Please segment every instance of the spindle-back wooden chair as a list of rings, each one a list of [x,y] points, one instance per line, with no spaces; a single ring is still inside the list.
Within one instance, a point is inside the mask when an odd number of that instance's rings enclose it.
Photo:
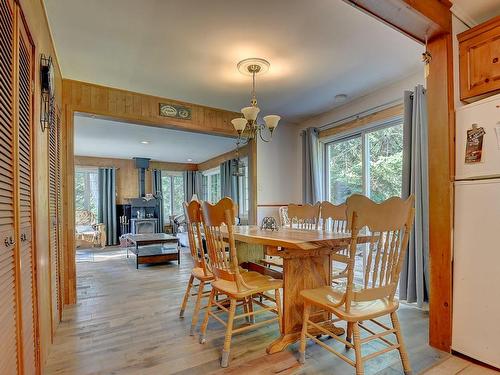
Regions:
[[[319,202],[314,205],[308,204],[299,205],[295,204],[289,204],[287,212],[291,228],[304,229],[309,230],[313,230],[318,228],[320,215],[320,209],[321,205]]]
[[[229,357],[232,334],[267,325],[278,320],[281,332],[282,315],[281,308],[280,288],[282,288],[282,281],[254,272],[240,272],[233,233],[234,217],[232,213],[234,205],[231,199],[227,197],[220,200],[215,206],[203,201],[202,205],[204,228],[211,268],[215,278],[212,284],[212,289],[201,330],[200,343],[206,343],[206,332],[209,316],[226,326],[226,331],[221,362],[221,367],[227,367],[229,363]],[[250,319],[250,325],[244,325],[237,328],[233,328],[234,321],[243,318],[252,318],[266,312],[276,313],[275,317],[255,323],[254,319]],[[224,302],[215,298],[220,295],[226,295],[229,301],[229,309]],[[227,323],[218,316],[221,311],[229,314]],[[238,306],[249,307],[241,314],[235,314]],[[274,299],[264,292],[274,290]],[[259,298],[263,298],[272,304],[260,303]],[[253,310],[253,304],[260,306],[258,310]],[[211,310],[214,304],[219,310]],[[225,237],[223,232],[228,232]],[[229,245],[229,251],[225,248]]]
[[[304,312],[299,355],[299,361],[304,364],[305,356],[306,339],[310,338],[325,348],[356,368],[356,375],[364,374],[364,362],[377,356],[393,350],[399,350],[405,374],[411,374],[411,367],[405,347],[397,314],[399,304],[395,295],[413,221],[414,211],[414,196],[404,200],[396,196],[378,204],[361,195],[353,195],[347,199],[347,213],[352,235],[348,257],[347,283],[345,285],[327,286],[301,291],[304,302]],[[365,226],[368,230],[368,240],[369,248],[365,271],[364,284],[360,286],[354,285],[354,272],[356,248],[360,231]],[[337,317],[333,321],[347,321],[347,330],[346,339],[332,335],[323,325],[310,319],[318,314],[326,311]],[[310,327],[318,329],[345,345],[347,349],[353,348],[355,352],[354,360],[320,341],[308,331]],[[385,345],[384,349],[362,356],[361,345],[373,340],[378,340]],[[390,315],[392,327],[376,320],[384,315]],[[367,332],[369,336],[361,338],[360,328]],[[390,340],[385,336],[395,334],[396,342]],[[315,312],[311,313],[312,306],[316,308]],[[367,322],[371,322],[369,327]]]
[[[193,260],[193,267],[181,307],[180,313],[180,317],[183,318],[187,303],[190,295],[196,295],[196,300],[191,323],[190,335],[193,336],[197,325],[201,304],[202,298],[209,295],[205,291],[205,286],[209,285],[214,278],[207,263],[205,255],[201,228],[202,224],[201,210],[201,206],[199,202],[194,200],[188,203],[184,202],[184,207],[189,245],[191,256]],[[195,279],[199,285],[193,285],[199,289],[196,294],[191,294],[191,290]]]
[[[280,212],[279,210],[281,226],[285,228],[309,230],[315,230],[319,228],[320,210],[321,205],[319,202],[314,205],[306,204],[302,205],[294,204],[290,204],[286,207],[280,207]],[[283,258],[273,255],[266,254],[264,259],[260,262],[270,267],[275,266],[273,267],[283,268]]]

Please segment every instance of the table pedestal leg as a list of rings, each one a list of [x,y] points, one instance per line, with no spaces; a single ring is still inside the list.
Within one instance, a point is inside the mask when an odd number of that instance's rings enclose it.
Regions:
[[[267,353],[271,354],[282,351],[289,345],[299,340],[302,326],[303,312],[303,303],[300,293],[301,290],[315,288],[331,284],[331,265],[329,251],[311,251],[311,256],[307,256],[293,257],[291,251],[289,256],[284,251],[283,274],[283,331],[280,337],[270,344],[267,348]],[[326,320],[327,316],[322,318]],[[321,316],[317,316],[321,320]]]

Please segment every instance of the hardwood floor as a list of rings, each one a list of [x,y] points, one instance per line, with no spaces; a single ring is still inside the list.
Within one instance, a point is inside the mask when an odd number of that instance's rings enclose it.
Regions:
[[[492,369],[483,367],[472,363],[458,357],[452,356],[441,363],[430,369],[424,374],[429,375],[457,375],[455,374],[464,375],[492,375],[500,373]]]
[[[184,320],[178,318],[180,303],[190,274],[191,262],[184,248],[180,267],[175,263],[153,266],[142,266],[136,271],[133,255],[128,260],[122,251],[95,252],[92,256],[80,256],[77,266],[78,276],[78,303],[65,311],[54,341],[44,373],[51,374],[248,374],[354,374],[354,369],[317,345],[308,345],[305,365],[300,366],[296,360],[297,344],[282,353],[267,355],[264,348],[279,334],[277,324],[233,336],[230,367],[224,370],[219,367],[219,359],[224,337],[224,329],[219,323],[211,321],[208,327],[206,345],[199,345],[197,336],[189,336],[192,306],[190,302]],[[428,346],[428,317],[426,313],[408,306],[401,306],[399,314],[414,373],[417,374],[450,356]],[[398,353],[394,351],[368,362],[365,374],[402,374]],[[326,340],[329,344],[334,345],[333,340]]]

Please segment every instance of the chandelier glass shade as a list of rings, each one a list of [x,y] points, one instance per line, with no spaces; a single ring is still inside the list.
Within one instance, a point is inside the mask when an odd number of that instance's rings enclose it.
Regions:
[[[239,139],[243,136],[249,139],[255,138],[258,134],[262,141],[267,142],[271,141],[274,129],[276,128],[281,117],[277,115],[268,115],[263,117],[264,124],[259,124],[257,119],[260,112],[260,109],[257,104],[255,85],[255,78],[257,74],[265,72],[269,70],[270,64],[266,60],[258,58],[251,58],[240,61],[237,66],[239,71],[243,74],[252,76],[252,96],[250,106],[242,108],[241,111],[243,117],[233,119],[231,122],[238,134]],[[265,128],[269,133],[269,139],[266,139],[262,134]]]

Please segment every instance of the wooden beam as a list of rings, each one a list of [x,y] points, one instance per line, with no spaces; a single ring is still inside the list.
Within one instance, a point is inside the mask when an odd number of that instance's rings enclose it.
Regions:
[[[430,304],[429,340],[431,345],[445,351],[450,351],[452,332],[452,248],[454,153],[455,146],[454,135],[454,125],[453,68],[452,56],[450,0],[344,0],[412,38],[421,42],[428,41],[427,49],[431,54],[430,73],[427,79],[427,91],[429,130],[429,200]]]
[[[431,345],[445,351],[450,351],[452,332],[452,247],[453,203],[454,153],[455,149],[454,134],[454,109],[452,63],[452,42],[450,34],[445,34],[428,42],[428,49],[432,56],[429,76],[427,80],[427,96],[429,119],[428,139],[429,145],[429,206],[430,300],[429,339]]]
[[[326,129],[319,132],[319,137],[322,138],[330,137],[335,135],[360,128],[367,125],[381,121],[388,120],[395,117],[403,115],[403,104],[399,104],[382,110],[356,119],[331,128]]]
[[[70,104],[75,112],[80,112],[108,117],[122,121],[135,123],[158,127],[168,128],[234,137],[237,135],[230,121],[236,117],[240,117],[239,113],[199,105],[166,98],[159,97],[78,81],[63,79],[63,96],[64,104]],[[161,116],[159,111],[160,103],[182,106],[191,109],[191,119],[181,119]]]
[[[391,27],[422,43],[429,39],[441,34],[451,33],[451,18],[449,10],[452,4],[447,0],[343,0],[346,2],[358,8],[364,12],[380,20]]]

